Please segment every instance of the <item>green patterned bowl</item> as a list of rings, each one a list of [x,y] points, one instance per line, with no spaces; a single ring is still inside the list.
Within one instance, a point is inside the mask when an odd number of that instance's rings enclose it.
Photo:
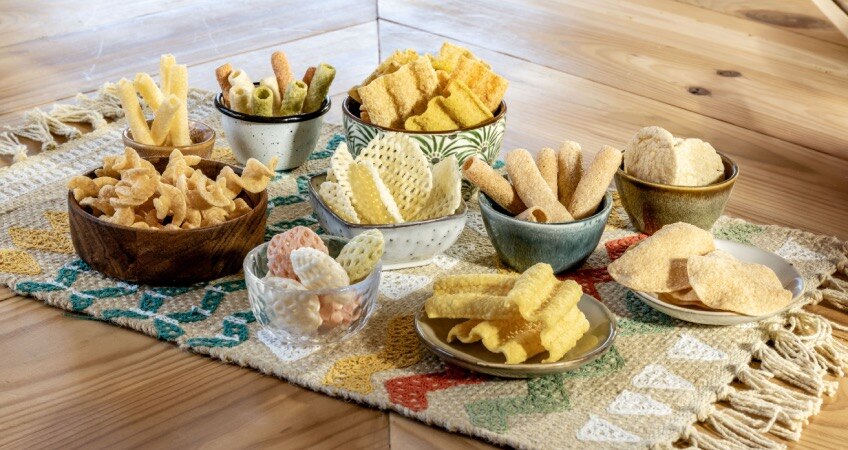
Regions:
[[[343,125],[349,150],[355,157],[373,138],[388,132],[396,132],[405,134],[417,141],[420,147],[432,164],[434,164],[451,155],[456,156],[460,170],[466,158],[478,156],[493,166],[499,154],[505,129],[507,107],[503,101],[492,119],[474,127],[454,131],[432,132],[407,131],[400,129],[387,128],[364,122],[360,118],[360,104],[348,96],[343,103]],[[467,200],[475,190],[469,182],[463,180],[463,197]]]

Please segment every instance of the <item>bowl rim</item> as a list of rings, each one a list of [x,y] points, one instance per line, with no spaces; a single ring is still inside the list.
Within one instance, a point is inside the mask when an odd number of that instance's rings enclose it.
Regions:
[[[432,135],[436,134],[443,135],[455,134],[478,129],[494,123],[502,119],[506,115],[507,107],[505,100],[502,100],[496,112],[493,117],[475,126],[462,128],[455,130],[433,131],[412,131],[403,129],[388,127],[383,127],[375,124],[362,121],[359,117],[351,112],[349,103],[352,102],[360,103],[348,95],[345,99],[342,104],[343,115],[362,125],[371,127],[388,132],[396,132],[413,135]]]
[[[327,95],[318,110],[309,113],[286,116],[260,116],[249,114],[240,113],[225,106],[223,102],[223,92],[218,92],[214,97],[213,102],[218,111],[225,115],[238,120],[255,123],[277,124],[288,123],[295,123],[307,121],[323,116],[330,111],[332,103],[332,99]],[[253,82],[254,86],[258,86],[259,82]]]
[[[379,279],[382,272],[382,256],[371,272],[363,279],[355,283],[339,288],[297,291],[298,292],[319,295],[329,295],[350,292],[348,291],[359,290],[354,288],[363,288],[375,282],[375,278]],[[256,258],[256,255],[262,251],[266,251],[269,242],[263,242],[249,251],[246,255],[242,263],[245,279],[250,278],[254,281],[270,289],[280,291],[288,290],[268,284],[253,271],[249,266],[248,262]],[[340,237],[328,235],[320,235],[322,241],[329,239],[334,239],[347,243],[351,240]]]
[[[721,158],[723,163],[727,163],[731,170],[730,176],[720,181],[704,186],[689,186],[662,184],[643,180],[625,172],[623,168],[624,164],[623,160],[616,172],[616,176],[619,176],[635,184],[662,190],[676,190],[690,192],[701,192],[715,190],[721,190],[729,186],[734,184],[740,172],[738,164],[723,152],[716,152]]]
[[[137,228],[109,222],[100,218],[95,216],[79,203],[74,196],[72,190],[68,188],[68,200],[69,208],[73,207],[85,214],[87,219],[95,221],[101,225],[119,229],[130,230],[141,233],[148,233],[160,235],[183,234],[188,233],[201,232],[213,230],[226,226],[234,226],[240,220],[245,220],[259,208],[264,204],[267,210],[268,194],[266,189],[257,194],[259,198],[256,203],[249,213],[240,216],[215,225],[190,229],[167,230],[163,229],[147,228]],[[225,166],[229,166],[238,174],[242,172],[242,167],[229,164],[206,158],[201,158],[201,161],[208,161]],[[157,157],[141,158],[146,160],[157,159],[167,159],[167,156],[155,156]],[[95,174],[93,170],[82,175],[90,178]]]
[[[513,216],[499,212],[493,205],[494,202],[485,194],[481,190],[478,194],[478,204],[480,205],[481,211],[485,209],[491,212],[507,219],[507,221],[524,226],[537,226],[541,227],[560,226],[568,226],[583,223],[607,214],[611,211],[614,204],[611,191],[607,190],[604,195],[602,201],[607,202],[605,206],[592,215],[584,218],[566,222],[546,223],[530,222],[517,219]],[[606,220],[602,223],[606,224]]]
[[[194,129],[203,128],[210,130],[212,135],[207,139],[203,141],[182,146],[164,145],[154,145],[144,144],[130,137],[131,130],[129,126],[125,128],[122,134],[122,139],[131,142],[140,147],[144,147],[156,150],[172,151],[176,149],[180,150],[197,148],[198,147],[208,145],[216,140],[217,136],[217,133],[214,128],[201,121],[189,120],[189,129],[192,130],[192,124],[195,125]],[[152,122],[152,119],[146,119],[149,127]],[[199,128],[197,125],[203,126]]]
[[[323,177],[326,179],[326,173],[319,173],[309,178],[308,189],[311,198],[315,199],[320,205],[325,210],[346,227],[352,229],[376,229],[380,230],[397,229],[440,222],[446,222],[467,216],[468,208],[466,203],[463,199],[457,211],[450,215],[427,220],[406,222],[394,224],[357,224],[349,222],[341,218],[330,208],[326,204],[316,190],[313,184],[318,178]]]

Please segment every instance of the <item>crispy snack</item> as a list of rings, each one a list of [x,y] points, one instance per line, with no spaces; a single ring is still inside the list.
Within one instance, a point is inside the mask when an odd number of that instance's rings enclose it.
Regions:
[[[163,101],[156,111],[150,130],[151,137],[155,145],[164,145],[165,141],[169,134],[173,120],[182,104],[176,96],[171,94],[167,99]]]
[[[480,99],[485,106],[493,113],[498,109],[508,86],[508,81],[493,72],[489,66],[483,61],[465,56],[461,56],[455,68],[450,74],[452,80],[459,80],[466,84]]]
[[[368,84],[375,79],[383,75],[393,73],[405,65],[416,61],[419,57],[418,53],[413,49],[409,49],[404,51],[397,50],[391,55],[380,63],[376,69],[359,85],[355,86],[348,91],[349,96],[361,104],[362,100],[358,92],[358,88]]]
[[[241,187],[245,190],[252,193],[259,193],[265,189],[274,175],[274,170],[278,162],[278,158],[274,157],[265,165],[253,158],[249,159],[246,164],[239,179],[241,183]]]
[[[260,80],[260,87],[265,87],[271,90],[273,97],[272,114],[277,114],[275,113],[281,109],[282,95],[284,93],[285,85],[282,91],[278,85],[276,77],[272,76],[268,76]]]
[[[343,247],[336,259],[339,264],[344,268],[348,275],[352,284],[365,278],[373,271],[383,254],[384,248],[384,241],[382,233],[378,230],[372,229],[364,232],[356,236]]]
[[[175,57],[171,54],[164,54],[160,56],[160,70],[159,75],[161,86],[162,95],[166,97],[172,93],[170,86],[170,73],[172,68],[176,63]]]
[[[310,113],[319,110],[328,94],[331,85],[334,79],[336,72],[335,68],[329,64],[321,63],[318,66],[309,84],[305,100],[304,99],[302,113]]]
[[[534,320],[534,314],[544,300],[547,299],[555,287],[557,282],[550,265],[542,263],[537,263],[529,268],[517,279],[513,288],[507,295],[508,301],[516,305],[522,317],[527,320]]]
[[[518,306],[512,303],[504,296],[476,293],[457,293],[453,294],[435,294],[425,301],[425,311],[429,318],[447,318],[452,319],[472,317],[485,320],[510,318],[518,316]]]
[[[560,204],[556,196],[548,187],[541,175],[530,153],[523,149],[518,149],[506,153],[506,168],[513,186],[524,204],[528,207],[538,206],[547,212],[551,223],[565,222],[574,220],[564,205]]]
[[[316,66],[311,66],[309,67],[308,67],[304,74],[302,78],[302,81],[308,86],[313,78],[316,70]]]
[[[169,95],[176,95],[181,104],[173,120],[169,134],[172,145],[179,146],[186,146],[192,144],[189,132],[187,105],[188,79],[187,67],[184,65],[174,65],[171,69],[170,73],[169,90]]]
[[[652,236],[627,250],[623,255],[608,266],[608,272],[617,282],[631,289],[647,292],[670,292],[690,288],[690,283],[687,274],[687,259],[693,256],[704,255],[715,250],[713,238],[709,232],[687,223],[680,222],[663,227]]]
[[[243,86],[246,90],[251,91],[255,88],[252,80],[249,76],[244,70],[240,69],[236,69],[231,72],[228,77],[228,80],[231,86],[231,88],[239,86]]]
[[[558,169],[557,156],[556,152],[551,148],[545,147],[538,152],[536,156],[536,164],[540,173],[550,188],[552,192],[556,195],[558,191],[557,172]]]
[[[446,294],[469,293],[486,294],[498,296],[505,296],[514,287],[515,283],[519,276],[514,274],[462,274],[442,277],[436,280],[433,286],[434,294]]]
[[[230,82],[229,77],[233,70],[230,63],[226,63],[218,67],[217,67],[215,72],[217,81],[222,92],[222,97],[224,101],[225,106],[230,107],[230,90],[232,86]]]
[[[429,99],[434,96],[438,87],[438,79],[429,59],[425,57],[420,57],[414,62],[404,65],[394,72],[380,76],[357,90],[372,122],[383,127],[402,128],[405,120],[409,117],[424,110]]]
[[[319,313],[320,307],[318,295],[304,293],[299,294],[284,292],[273,292],[269,302],[274,314],[269,319],[274,325],[301,333],[310,333],[318,329],[324,323]],[[303,291],[307,289],[296,280],[272,276],[267,276],[263,278],[264,283],[278,289],[289,291]]]
[[[170,215],[172,217],[170,223],[180,227],[186,218],[187,208],[186,197],[179,189],[171,185],[160,182],[157,187],[157,192],[159,193],[159,197],[153,200],[156,213],[156,219],[161,222]]]
[[[344,287],[350,285],[350,280],[348,275],[344,268],[335,260],[326,253],[310,247],[302,247],[296,249],[291,252],[291,257],[292,269],[305,287],[310,290],[333,289]]]
[[[276,80],[277,86],[284,87],[282,86],[287,86],[293,81],[293,77],[291,69],[285,53],[281,51],[275,51],[271,56],[271,64]]]
[[[462,202],[461,187],[461,175],[458,169],[458,164],[455,156],[451,155],[439,161],[433,168],[432,171],[433,186],[426,200],[416,214],[414,220],[427,220],[447,216],[453,214],[460,206]]]
[[[694,306],[708,308],[705,304],[703,304],[693,289],[690,288],[686,289],[664,293],[658,293],[657,296],[662,301],[676,305],[683,306]]]
[[[357,161],[370,161],[376,168],[380,177],[393,197],[404,220],[412,220],[424,206],[433,187],[433,178],[428,160],[415,141],[404,134],[396,133],[388,133],[370,141],[357,157]]]
[[[349,177],[349,169],[354,160],[348,149],[347,145],[344,142],[339,144],[330,159],[330,167],[328,170],[333,176],[345,195],[347,195],[352,203],[352,192]]]
[[[154,145],[145,117],[141,109],[133,84],[128,80],[124,78],[118,82],[118,93],[121,103],[122,109],[132,134],[132,138],[136,141],[148,145]]]
[[[69,181],[67,186],[72,192],[77,203],[87,197],[93,197],[98,195],[99,189],[92,178],[80,175],[72,178]]]
[[[698,139],[678,139],[661,127],[653,126],[640,129],[627,145],[625,149],[624,168],[627,173],[645,181],[669,185],[692,186],[704,186],[722,179],[724,171],[721,159],[711,145]]]
[[[154,112],[157,111],[161,104],[165,99],[165,97],[150,75],[146,73],[137,73],[134,79],[133,84],[134,88],[142,97],[147,104]]]
[[[407,118],[404,123],[405,129],[413,131],[448,131],[475,126],[493,117],[492,114],[476,95],[463,82],[456,80],[451,80],[447,87],[448,96],[438,96],[430,99],[424,112],[419,115]]]
[[[315,232],[308,228],[303,226],[296,226],[283,233],[275,235],[268,244],[266,254],[268,262],[269,273],[275,276],[289,278],[296,280],[297,276],[292,268],[291,257],[291,252],[299,248],[308,247],[315,249],[328,254],[329,252],[326,246],[321,239]]]
[[[558,199],[562,205],[570,205],[576,187],[583,175],[582,156],[582,149],[578,143],[571,141],[565,141],[557,154],[557,187]]]
[[[612,180],[615,173],[621,164],[622,156],[621,151],[609,146],[605,147],[598,153],[586,172],[577,185],[569,207],[569,211],[575,219],[582,219],[594,214]]]
[[[231,109],[244,114],[253,114],[253,99],[252,97],[253,85],[249,89],[243,86],[239,85],[231,88]]]
[[[470,50],[460,46],[455,45],[449,42],[444,42],[441,47],[438,56],[436,57],[429,56],[435,69],[443,71],[449,74],[455,69],[459,62],[460,58],[464,57],[472,59],[477,59]]]
[[[351,202],[350,197],[344,188],[338,183],[325,181],[319,186],[319,194],[328,207],[337,215],[342,219],[348,222],[357,224],[361,222],[358,215]]]
[[[371,161],[366,160],[350,164],[348,174],[352,197],[352,204],[363,223],[378,224],[401,223],[403,218],[397,205],[389,190],[380,178],[378,171]]]
[[[306,98],[308,87],[306,83],[300,80],[296,80],[288,85],[284,94],[280,110],[280,115],[285,116],[300,114],[303,109],[303,105]]]
[[[240,178],[233,170],[230,166],[225,166],[219,173],[215,181],[221,188],[222,192],[229,198],[235,200],[242,191],[243,190],[240,182]]]
[[[533,206],[515,216],[516,220],[522,220],[530,222],[541,223],[546,223],[549,221],[548,214],[541,208],[537,206]]]
[[[253,115],[269,117],[272,115],[274,104],[274,95],[271,89],[265,86],[260,86],[254,90],[252,95],[253,99]]]
[[[528,209],[520,198],[512,185],[483,160],[478,158],[473,157],[467,159],[463,164],[463,174],[465,178],[478,187],[488,196],[499,205],[512,214],[518,214]]]

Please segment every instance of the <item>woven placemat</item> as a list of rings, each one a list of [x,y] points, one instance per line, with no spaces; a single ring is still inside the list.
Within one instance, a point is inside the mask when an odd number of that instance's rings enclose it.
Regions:
[[[287,347],[259,328],[249,306],[243,278],[237,275],[185,288],[145,286],[119,282],[96,273],[75,255],[68,234],[65,179],[96,167],[103,155],[122,152],[119,133],[125,126],[122,119],[74,139],[52,151],[21,161],[0,174],[0,283],[57,307],[125,326],[192,351],[271,374],[316,391],[403,414],[437,426],[511,446],[531,448],[620,447],[666,446],[681,440],[703,448],[780,447],[771,437],[798,440],[802,425],[820,409],[822,396],[834,393],[837,384],[824,378],[826,372],[841,376],[848,363],[848,349],[832,337],[829,321],[799,309],[762,323],[728,327],[703,326],[677,321],[648,307],[610,278],[605,266],[645,236],[633,231],[617,199],[602,241],[583,267],[567,276],[580,282],[585,292],[603,301],[617,316],[621,333],[606,356],[573,372],[527,380],[496,379],[448,367],[422,347],[414,334],[412,317],[431,292],[433,278],[448,273],[503,271],[476,210],[470,210],[468,224],[458,242],[429,266],[383,273],[377,312],[363,331],[347,343],[322,347]],[[807,281],[809,301],[845,297],[846,284],[833,275],[846,272],[846,244],[834,238],[722,217],[712,229],[716,237],[747,243],[781,255],[795,265]],[[330,154],[343,139],[339,126],[325,125],[318,148],[306,164],[293,172],[279,172],[269,188],[269,214],[265,239],[296,225],[311,227],[322,233],[308,203],[307,178],[326,169]],[[189,103],[193,118],[221,129],[208,92],[192,90]],[[215,158],[232,162],[223,133],[219,135]],[[749,366],[752,359],[762,362],[756,369]],[[734,379],[742,383],[740,388],[730,386]],[[727,407],[714,408],[719,400]]]

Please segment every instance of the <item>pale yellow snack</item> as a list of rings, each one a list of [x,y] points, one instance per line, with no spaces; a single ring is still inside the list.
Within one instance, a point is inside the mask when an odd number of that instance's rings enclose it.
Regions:
[[[578,143],[571,141],[565,141],[557,153],[557,186],[558,199],[562,205],[570,205],[576,188],[583,175],[583,166],[582,149]]]
[[[668,131],[660,127],[653,126],[640,129],[625,148],[624,163],[625,172],[637,178],[650,182],[662,184],[684,186],[703,186],[722,180],[724,173],[721,158],[710,144],[698,139],[686,139],[676,138]]]
[[[518,305],[512,302],[504,295],[493,295],[485,293],[457,293],[453,294],[435,294],[425,301],[425,312],[429,318],[446,318],[453,319],[464,318],[493,319],[502,319],[520,317]]]
[[[352,194],[349,179],[349,167],[354,161],[353,157],[350,153],[346,144],[347,143],[340,143],[331,157],[330,162],[330,167],[328,170],[333,176],[345,194],[352,202]]]
[[[150,75],[146,73],[137,73],[133,81],[133,85],[135,89],[139,93],[150,108],[155,112],[159,109],[160,105],[166,98],[163,94]]]
[[[237,87],[242,87],[251,93],[255,86],[252,80],[248,74],[244,70],[240,69],[232,70],[228,76],[228,80],[231,86],[231,89]]]
[[[87,197],[93,197],[97,196],[100,188],[95,184],[94,180],[86,176],[79,175],[70,179],[67,186],[72,192],[76,201],[79,202]]]
[[[360,220],[351,202],[349,195],[338,183],[332,182],[323,182],[319,188],[319,194],[326,205],[340,218],[350,223],[360,223]]]
[[[155,216],[158,221],[163,221],[166,217],[171,216],[171,223],[179,227],[186,218],[187,209],[186,196],[178,189],[171,185],[163,183],[159,183],[157,190],[159,197],[154,199],[153,202],[155,209]]]
[[[128,226],[132,226],[134,222],[135,216],[132,207],[120,207],[115,209],[114,213],[106,218],[107,221],[118,225]]]
[[[253,108],[253,99],[252,94],[254,90],[252,84],[249,89],[242,85],[232,86],[230,93],[230,107],[235,111],[244,114],[252,114]]]
[[[447,95],[438,96],[429,100],[425,110],[420,114],[407,118],[404,123],[405,130],[413,131],[449,131],[476,126],[492,118],[492,114],[477,96],[460,80],[450,80],[445,90]]]
[[[551,190],[554,194],[558,193],[558,172],[557,153],[551,148],[545,147],[539,151],[536,156],[536,163],[540,173]]]
[[[351,283],[357,282],[363,279],[373,271],[383,254],[384,248],[384,241],[382,233],[378,230],[372,229],[364,232],[356,236],[347,243],[342,249],[335,260],[344,268],[348,275]]]
[[[572,221],[574,219],[564,205],[559,203],[556,195],[549,189],[547,184],[541,175],[530,153],[523,149],[515,149],[506,154],[506,168],[511,182],[522,201],[528,207],[538,206],[547,212],[550,222],[557,223]]]
[[[579,220],[594,215],[616,173],[621,164],[622,155],[619,150],[609,146],[605,147],[598,153],[576,187],[569,207],[569,211],[575,219]]]
[[[545,351],[541,341],[541,335],[540,324],[527,322],[519,318],[503,320],[482,321],[473,326],[465,335],[460,333],[466,329],[475,322],[468,323],[460,328],[461,323],[450,330],[448,336],[448,342],[452,341],[454,337],[465,343],[481,341],[488,351],[502,353],[506,358],[506,364],[519,364],[536,355]]]
[[[371,162],[367,160],[350,164],[348,176],[351,189],[353,207],[363,223],[376,224],[402,223],[404,220],[396,203],[388,189],[382,181],[376,168]]]
[[[379,76],[395,72],[406,64],[416,61],[419,57],[418,53],[412,49],[402,51],[397,50],[391,55],[380,63],[376,69],[359,85],[357,85],[350,89],[348,93],[350,97],[359,103],[363,102],[358,92],[358,88],[368,84]],[[304,82],[309,83],[304,76]],[[310,76],[310,81],[312,76]]]
[[[151,125],[151,137],[155,145],[163,145],[169,134],[173,120],[182,104],[176,96],[172,94],[166,99],[162,101],[155,114],[154,119]]]
[[[233,210],[230,214],[230,218],[234,218],[239,217],[248,213],[252,210],[251,206],[242,198],[236,198],[233,202]]]
[[[558,282],[550,265],[542,263],[537,263],[524,271],[516,281],[514,287],[507,295],[507,300],[517,306],[522,317],[526,320],[533,320],[535,312],[540,306],[552,293]]]
[[[168,163],[165,169],[162,173],[162,178],[166,183],[175,184],[179,175],[184,175],[187,177],[191,177],[195,171],[192,167],[200,163],[200,158],[195,155],[183,155],[178,149],[174,149],[170,154]]]
[[[519,276],[515,274],[462,274],[442,277],[436,280],[433,287],[434,294],[446,294],[469,293],[488,294],[494,296],[505,296],[514,287],[515,283]]]
[[[461,175],[458,168],[458,163],[454,155],[450,155],[437,163],[432,170],[433,185],[428,197],[414,217],[414,220],[427,220],[447,216],[455,213],[462,203],[461,186]]]
[[[201,210],[201,222],[200,226],[203,227],[217,225],[227,221],[228,219],[228,214],[227,210],[221,207],[212,206],[212,207],[205,209]]]
[[[241,179],[233,170],[230,166],[224,166],[216,178],[216,183],[220,185],[223,192],[229,199],[236,199],[243,189],[241,185]]]
[[[369,115],[371,122],[380,126],[401,129],[406,119],[416,113],[424,110],[429,99],[434,96],[439,85],[437,76],[428,58],[420,57],[413,62],[403,66],[393,73],[380,76],[366,85],[358,88],[358,93]]]
[[[146,145],[154,145],[145,117],[142,111],[133,85],[129,80],[122,78],[118,83],[118,94],[120,99],[123,112],[131,131],[133,140]]]
[[[415,141],[404,134],[396,133],[387,133],[370,141],[357,157],[357,161],[370,161],[377,170],[380,177],[393,197],[404,220],[412,220],[422,208],[427,200],[433,186],[433,178],[428,160]]]
[[[176,63],[175,57],[171,54],[164,54],[160,56],[160,71],[159,76],[161,84],[161,90],[164,97],[169,96],[172,92],[170,88],[170,73],[172,68]]]
[[[466,57],[472,59],[477,59],[469,49],[456,45],[446,41],[442,45],[437,57],[430,57],[433,65],[436,70],[444,71],[449,74],[455,69],[461,57]]]
[[[308,247],[301,247],[292,251],[290,256],[293,270],[303,285],[310,290],[332,289],[344,287],[350,285],[350,280],[348,275],[344,268],[335,260],[327,254],[319,250]]]
[[[181,104],[173,120],[169,133],[169,138],[173,146],[186,146],[192,144],[189,132],[187,105],[188,79],[187,65],[175,65],[170,69],[169,90],[169,95],[176,95]]]
[[[253,158],[249,159],[246,164],[239,179],[243,189],[252,193],[258,193],[266,189],[275,173],[274,170],[278,162],[278,158],[274,157],[265,165]]]
[[[498,109],[508,87],[508,81],[495,73],[491,69],[486,63],[478,59],[465,56],[461,56],[455,68],[450,74],[452,80],[458,80],[463,82],[473,92],[477,95],[485,106],[493,113]]]

